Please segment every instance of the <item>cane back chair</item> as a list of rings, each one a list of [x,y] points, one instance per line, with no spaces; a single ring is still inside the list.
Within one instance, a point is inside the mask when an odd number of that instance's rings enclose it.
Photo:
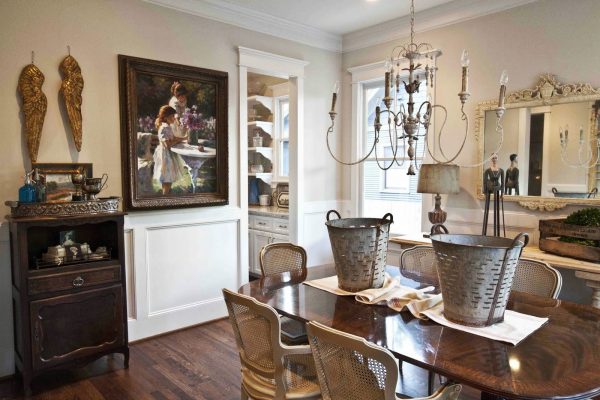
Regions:
[[[439,281],[435,263],[436,261],[434,249],[430,246],[414,246],[414,247],[404,250],[401,255],[400,264],[400,273],[405,277],[421,283],[434,286],[439,287]]]
[[[285,242],[278,242],[269,244],[263,247],[260,252],[260,265],[263,276],[271,276],[286,272],[296,272],[305,276],[307,272],[307,252],[300,246]],[[307,344],[305,324],[282,315],[281,319],[282,341],[286,344],[290,345],[303,344]]]
[[[554,268],[544,262],[525,258],[521,258],[518,262],[512,286],[512,290],[533,294],[554,299],[558,298],[562,285],[562,278],[559,272]]]
[[[399,374],[398,366],[394,357],[388,350],[370,343],[362,338],[342,332],[315,322],[308,322],[307,327],[310,345],[312,349],[322,394],[324,400],[397,400],[395,392]],[[457,400],[462,387],[459,385],[448,385],[442,387],[432,396],[419,399],[438,400]]]
[[[270,243],[263,247],[260,252],[260,265],[263,276],[268,276],[288,272],[302,272],[306,271],[307,259],[306,251],[301,247],[288,242]]]
[[[250,297],[233,292],[227,289],[222,290],[235,336],[240,358],[242,379],[241,384],[241,398],[246,399],[250,398],[260,400],[274,399],[278,400],[289,399],[320,399],[320,391],[310,347],[306,345],[302,346],[287,346],[282,344],[280,340],[280,327],[279,316],[273,308]]]

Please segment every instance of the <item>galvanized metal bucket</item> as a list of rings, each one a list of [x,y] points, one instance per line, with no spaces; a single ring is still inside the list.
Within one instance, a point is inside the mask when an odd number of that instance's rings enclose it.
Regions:
[[[529,240],[527,233],[520,233],[513,239],[499,237],[463,234],[448,234],[448,230],[442,225],[434,225],[432,231],[442,228],[445,234],[432,234],[431,239],[436,254],[438,275],[444,304],[444,315],[450,321],[469,326],[487,326],[503,321],[506,307],[509,297],[515,272],[522,250],[527,244]]]
[[[381,219],[375,218],[342,218],[336,210],[330,210],[327,214],[327,226],[334,257],[336,273],[338,277],[338,287],[351,293],[371,288],[379,288],[383,286],[385,279],[385,269],[390,225],[393,221],[392,213],[387,213]],[[336,213],[338,219],[330,220],[330,214]]]

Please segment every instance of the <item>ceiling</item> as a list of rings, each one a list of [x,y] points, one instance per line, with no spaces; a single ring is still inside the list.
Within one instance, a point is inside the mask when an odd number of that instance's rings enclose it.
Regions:
[[[239,7],[248,9],[309,26],[333,34],[342,35],[410,14],[410,1],[406,0],[272,0],[221,0],[222,3],[228,3]],[[450,2],[453,0],[416,0],[415,11],[418,12]]]

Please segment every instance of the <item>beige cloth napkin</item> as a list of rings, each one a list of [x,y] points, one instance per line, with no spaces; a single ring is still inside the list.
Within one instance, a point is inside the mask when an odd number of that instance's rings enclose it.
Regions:
[[[399,281],[387,275],[382,288],[365,290],[358,292],[349,292],[339,288],[337,276],[333,276],[304,282],[305,284],[342,296],[354,296],[356,301],[366,304],[379,305],[385,305],[397,311],[408,310],[414,317],[422,319],[430,319],[439,324],[458,330],[495,340],[509,343],[516,345],[546,323],[549,318],[541,318],[524,314],[509,310],[505,311],[504,321],[488,327],[471,327],[455,323],[446,319],[443,313],[443,307],[442,294],[428,294],[433,288],[416,289],[400,285]]]
[[[442,301],[441,294],[437,295],[428,294],[434,287],[428,287],[421,289],[416,289],[401,285],[397,279],[393,278],[386,274],[384,284],[381,288],[373,289],[368,289],[358,292],[349,292],[339,288],[337,276],[333,276],[304,282],[305,284],[342,296],[354,296],[356,301],[366,304],[379,305],[385,305],[397,311],[409,310],[416,318],[427,319],[421,312],[434,306]]]

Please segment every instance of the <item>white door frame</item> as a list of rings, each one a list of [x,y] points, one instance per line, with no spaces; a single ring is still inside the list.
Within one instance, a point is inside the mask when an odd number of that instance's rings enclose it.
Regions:
[[[289,156],[289,188],[290,192],[289,219],[290,242],[303,245],[304,199],[304,159],[303,155],[304,141],[304,70],[309,62],[239,46],[238,50],[239,56],[239,144],[240,176],[239,201],[242,211],[240,227],[240,261],[242,265],[242,273],[247,276],[248,260],[248,164],[247,88],[247,73],[251,72],[288,79],[290,90],[289,94],[290,102],[289,119],[290,123],[289,134],[290,147]]]

